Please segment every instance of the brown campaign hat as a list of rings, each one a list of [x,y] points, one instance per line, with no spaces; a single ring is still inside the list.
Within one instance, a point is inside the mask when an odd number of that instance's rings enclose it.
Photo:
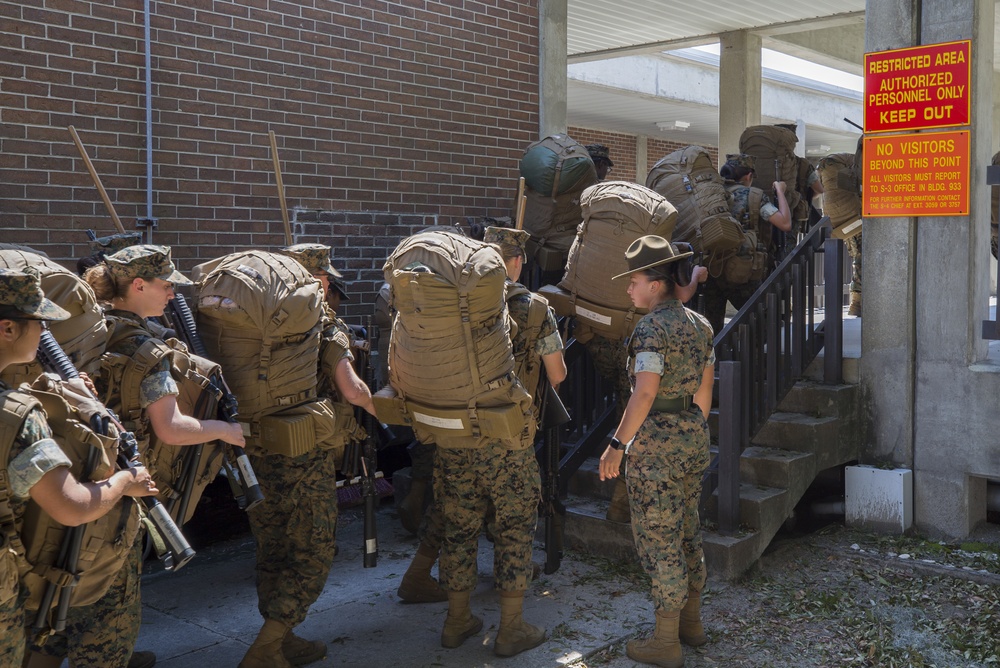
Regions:
[[[641,271],[665,264],[677,261],[692,256],[693,252],[679,252],[672,244],[661,237],[654,235],[648,235],[639,238],[630,245],[625,254],[629,270],[612,278],[614,280]]]

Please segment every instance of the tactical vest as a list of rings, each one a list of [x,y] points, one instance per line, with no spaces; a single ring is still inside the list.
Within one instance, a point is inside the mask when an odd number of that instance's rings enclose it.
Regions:
[[[518,323],[517,340],[523,342],[523,346],[514,346],[515,374],[532,396],[534,406],[538,409],[540,400],[539,384],[543,360],[535,352],[541,329],[547,318],[548,312],[548,301],[543,297],[533,293],[519,283],[513,282],[507,284],[506,299],[508,306],[514,298],[523,295],[528,295],[530,299],[526,323]]]
[[[11,510],[9,481],[5,477],[12,447],[30,410],[37,408],[44,409],[54,439],[73,464],[69,469],[77,480],[106,480],[116,469],[117,435],[99,436],[87,426],[89,421],[76,406],[73,396],[62,392],[61,384],[47,376],[40,376],[32,385],[0,393],[0,460],[3,464],[3,483],[0,487],[0,522],[5,539],[3,557],[0,561],[0,599],[8,595],[9,565],[13,559],[29,594],[26,606],[29,610],[38,610],[48,583],[74,584],[70,600],[71,607],[90,605],[103,596],[123,566],[134,544],[140,525],[140,516],[137,503],[126,497],[104,516],[84,525],[76,575],[55,567],[67,528],[53,519],[32,501],[28,501],[23,517],[15,524]],[[93,449],[96,465],[92,472],[84,471]]]
[[[185,345],[177,339],[162,340],[150,337],[130,356],[109,351],[127,339],[139,336],[149,336],[149,332],[127,320],[107,315],[109,332],[108,351],[102,357],[102,384],[108,388],[104,401],[107,406],[118,413],[126,428],[132,430],[139,441],[143,461],[160,491],[158,498],[168,508],[178,525],[182,525],[190,519],[204,490],[217,475],[222,465],[223,449],[217,442],[206,444],[196,465],[196,474],[185,518],[176,517],[180,495],[178,484],[182,478],[185,455],[192,446],[177,446],[166,444],[155,435],[140,403],[140,385],[151,369],[156,368],[163,359],[167,359],[172,377],[178,385],[177,406],[182,414],[201,420],[216,418],[221,391],[213,385],[210,378],[221,370],[218,364],[188,352]]]
[[[507,275],[502,258],[490,245],[465,237],[446,228],[433,228],[404,239],[385,262],[384,275],[391,288],[391,306],[395,311],[389,349],[389,377],[391,387],[376,393],[374,400],[378,416],[384,423],[409,425],[444,447],[476,447],[485,436],[517,442],[526,448],[533,439],[534,421],[530,419],[531,397],[515,376],[511,339],[511,322],[504,298]]]

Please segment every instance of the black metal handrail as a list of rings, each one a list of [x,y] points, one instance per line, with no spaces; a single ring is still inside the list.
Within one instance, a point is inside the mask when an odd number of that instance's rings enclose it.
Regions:
[[[718,457],[707,474],[702,499],[706,500],[718,488],[718,527],[722,534],[735,534],[739,525],[740,456],[821,349],[825,347],[824,383],[841,383],[842,363],[843,241],[830,238],[829,218],[825,218],[804,236],[733,318],[714,339],[718,373]],[[815,321],[816,291],[815,265],[819,254],[824,254],[825,321],[818,326]]]

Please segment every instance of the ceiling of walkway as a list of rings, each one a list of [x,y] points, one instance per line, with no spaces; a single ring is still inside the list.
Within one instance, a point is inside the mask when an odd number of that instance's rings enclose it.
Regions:
[[[719,34],[749,28],[761,35],[764,48],[772,49],[832,67],[860,74],[863,51],[865,0],[782,0],[646,0],[568,0],[568,55],[570,64],[631,55],[654,54],[667,50],[717,43]],[[656,98],[641,97],[570,80],[568,95],[568,125],[655,136],[655,122],[683,118],[693,123],[687,131],[660,133],[661,138],[693,144],[718,144],[718,108]],[[852,150],[858,133],[845,123],[843,128],[806,128],[806,149],[814,155],[827,146],[833,151]],[[790,109],[786,118],[762,118],[764,123],[795,121],[796,113]]]

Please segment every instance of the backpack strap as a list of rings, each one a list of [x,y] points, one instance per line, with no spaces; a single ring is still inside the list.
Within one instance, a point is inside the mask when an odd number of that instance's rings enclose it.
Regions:
[[[19,528],[16,523],[11,502],[13,497],[7,471],[7,466],[11,450],[30,411],[41,406],[39,401],[26,393],[15,390],[8,390],[0,393],[0,531],[3,537],[3,547],[8,549],[15,555],[19,570],[23,570],[27,565],[25,561],[25,549],[20,536]]]
[[[120,415],[126,427],[134,432],[138,438],[143,439],[148,433],[148,424],[143,415],[143,410],[140,403],[141,385],[150,370],[158,366],[163,359],[174,352],[170,346],[158,339],[150,338],[142,344],[136,352],[129,356],[119,353],[106,352],[102,357],[102,371],[107,371],[109,375],[108,390],[109,395],[116,379],[120,404],[118,405]],[[109,397],[103,397],[106,404]]]

